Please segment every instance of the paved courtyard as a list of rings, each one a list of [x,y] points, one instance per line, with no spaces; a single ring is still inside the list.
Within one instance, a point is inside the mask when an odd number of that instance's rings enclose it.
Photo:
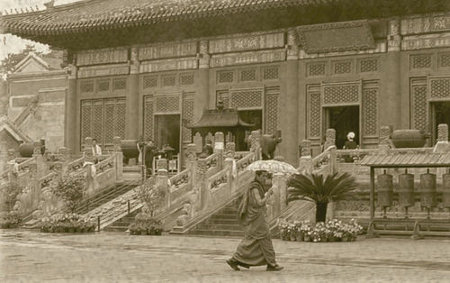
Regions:
[[[365,239],[349,243],[314,243],[273,241],[279,263],[286,268],[280,272],[268,272],[262,267],[237,272],[231,270],[224,262],[231,254],[241,239],[235,238],[193,237],[183,236],[130,236],[125,233],[98,233],[86,235],[66,234],[46,234],[33,231],[15,230],[0,230],[0,282],[168,282],[447,282],[450,277],[450,239],[427,239],[418,241],[391,238]]]

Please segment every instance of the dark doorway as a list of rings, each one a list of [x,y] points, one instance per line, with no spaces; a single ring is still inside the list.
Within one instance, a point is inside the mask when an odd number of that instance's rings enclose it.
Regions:
[[[338,149],[342,149],[347,138],[347,134],[354,131],[355,135],[354,141],[359,145],[359,138],[360,140],[359,131],[360,124],[359,117],[359,106],[343,106],[341,107],[328,107],[326,112],[328,116],[328,123],[327,128],[332,128],[336,130],[336,145]]]
[[[249,150],[250,145],[249,144],[248,139],[252,131],[262,129],[262,110],[243,110],[238,112],[241,120],[247,123],[255,125],[252,128],[242,129],[242,131],[237,131],[235,141],[236,146],[236,150],[241,151],[245,151]]]
[[[432,129],[433,133],[433,145],[437,140],[437,126],[440,124],[446,124],[450,127],[450,101],[445,101],[447,102],[438,102],[432,103],[433,113],[434,113]]]
[[[164,145],[168,145],[174,149],[173,155],[179,154],[180,144],[180,115],[156,115],[155,118],[156,125],[156,129],[155,138],[156,145],[160,150]]]

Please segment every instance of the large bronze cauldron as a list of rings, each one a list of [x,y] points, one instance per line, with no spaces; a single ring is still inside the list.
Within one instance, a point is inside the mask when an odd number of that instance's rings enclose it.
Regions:
[[[137,140],[121,140],[121,148],[125,162],[129,162],[127,161],[131,158],[136,158],[137,161],[139,155],[139,151],[137,147]]]
[[[19,145],[19,152],[21,157],[32,157],[34,150],[34,143],[32,142],[26,142],[28,143],[23,143]]]
[[[395,130],[392,134],[392,141],[396,148],[419,148],[424,146],[426,141],[427,136],[421,131],[420,130],[410,129],[403,129],[399,130]]]

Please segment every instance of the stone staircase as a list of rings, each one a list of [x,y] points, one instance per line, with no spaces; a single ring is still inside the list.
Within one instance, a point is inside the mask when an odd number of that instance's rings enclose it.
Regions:
[[[231,236],[242,237],[244,234],[242,227],[239,223],[237,217],[238,209],[242,196],[233,201],[217,212],[211,215],[210,217],[196,225],[193,229],[189,231],[189,234],[194,235],[221,236]]]
[[[80,214],[84,214],[95,208],[100,206],[116,198],[117,197],[122,195],[134,188],[140,184],[140,180],[128,180],[130,181],[125,181],[105,188],[100,191],[91,197],[83,201],[77,208],[75,212]]]
[[[130,224],[134,222],[136,215],[142,210],[140,209],[137,210],[125,216],[106,227],[105,227],[103,231],[110,232],[123,232],[127,231]]]

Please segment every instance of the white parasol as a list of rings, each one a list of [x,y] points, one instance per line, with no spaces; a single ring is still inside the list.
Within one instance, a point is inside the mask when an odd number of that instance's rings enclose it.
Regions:
[[[273,174],[277,173],[288,174],[294,174],[299,173],[296,168],[291,165],[288,163],[282,161],[274,160],[259,160],[252,163],[246,167],[246,170],[255,171],[266,171]]]

